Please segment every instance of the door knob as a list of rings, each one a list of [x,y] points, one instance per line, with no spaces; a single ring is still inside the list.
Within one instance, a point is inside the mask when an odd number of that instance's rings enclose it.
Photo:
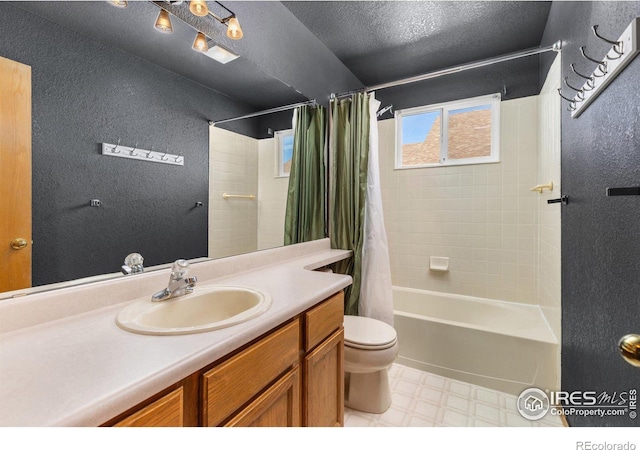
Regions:
[[[619,342],[618,346],[622,356],[628,363],[637,367],[640,367],[640,335],[636,334],[629,334],[622,337]]]
[[[22,238],[17,238],[13,240],[12,240],[10,244],[11,247],[15,250],[19,250],[25,248],[28,244],[26,240]]]

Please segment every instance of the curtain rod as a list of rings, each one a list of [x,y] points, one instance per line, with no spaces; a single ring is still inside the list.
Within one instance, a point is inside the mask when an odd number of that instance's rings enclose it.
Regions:
[[[209,125],[214,125],[244,119],[250,118],[273,113],[280,112],[296,108],[301,106],[310,105],[316,106],[317,104],[316,99],[306,101],[274,108],[245,115],[241,116],[217,121],[213,121],[209,120]]]
[[[557,40],[553,45],[544,47],[537,47],[515,52],[500,56],[477,61],[430,72],[420,75],[399,80],[366,87],[360,90],[356,90],[340,94],[332,94],[332,98],[338,98],[348,96],[358,92],[370,92],[391,87],[398,86],[460,72],[485,66],[508,61],[524,57],[531,56],[551,51],[559,52],[562,46],[562,42]]]

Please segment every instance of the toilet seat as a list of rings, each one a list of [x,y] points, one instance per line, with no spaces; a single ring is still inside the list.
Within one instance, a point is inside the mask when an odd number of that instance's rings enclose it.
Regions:
[[[344,318],[344,334],[345,346],[363,350],[383,350],[394,346],[397,342],[397,337],[396,330],[391,326],[386,323],[376,319],[365,317],[346,315]]]

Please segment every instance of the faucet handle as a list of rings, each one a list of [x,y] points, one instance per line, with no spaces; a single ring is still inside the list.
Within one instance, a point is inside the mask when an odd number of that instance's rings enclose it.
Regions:
[[[189,269],[189,264],[186,260],[182,259],[177,259],[173,264],[171,274],[171,279],[178,280],[184,278],[187,273]]]
[[[144,271],[143,263],[144,259],[139,253],[131,253],[124,259],[124,264],[121,268],[121,270],[125,275],[133,273],[140,273]]]

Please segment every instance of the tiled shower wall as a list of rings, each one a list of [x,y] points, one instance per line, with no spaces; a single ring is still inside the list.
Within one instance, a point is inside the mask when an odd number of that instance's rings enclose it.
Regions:
[[[258,222],[258,250],[267,249],[284,245],[284,224],[287,194],[289,177],[276,177],[277,170],[276,165],[277,139],[261,139],[258,144],[259,148],[259,171]]]
[[[210,126],[209,159],[209,257],[216,258],[240,254],[257,250],[258,201],[245,199],[223,199],[222,193],[248,195],[258,195],[258,140]]]
[[[284,241],[284,222],[288,183],[288,178],[276,176],[276,160],[277,142],[275,138],[258,140],[232,132],[212,127],[210,134],[210,152],[209,235],[209,257],[217,258],[282,246]],[[222,196],[225,192],[231,194],[256,195],[256,200],[236,199],[223,200]]]
[[[561,336],[561,204],[547,204],[548,199],[561,197],[561,156],[560,152],[561,142],[561,105],[560,98],[557,94],[557,90],[561,85],[561,58],[559,54],[551,67],[544,85],[539,96],[538,163],[538,178],[541,183],[553,182],[553,192],[545,191],[537,195],[538,237],[538,289],[539,303],[556,337],[560,342]],[[560,357],[558,353],[558,368],[560,368]]]
[[[533,304],[538,304],[538,278],[537,268],[538,234],[537,193],[529,191],[531,187],[539,183],[536,173],[538,138],[538,100],[536,96],[501,102],[501,163],[416,169],[394,170],[395,133],[393,120],[379,121],[381,178],[384,212],[389,244],[393,285]],[[444,256],[450,258],[450,271],[445,273],[429,271],[429,256]]]

